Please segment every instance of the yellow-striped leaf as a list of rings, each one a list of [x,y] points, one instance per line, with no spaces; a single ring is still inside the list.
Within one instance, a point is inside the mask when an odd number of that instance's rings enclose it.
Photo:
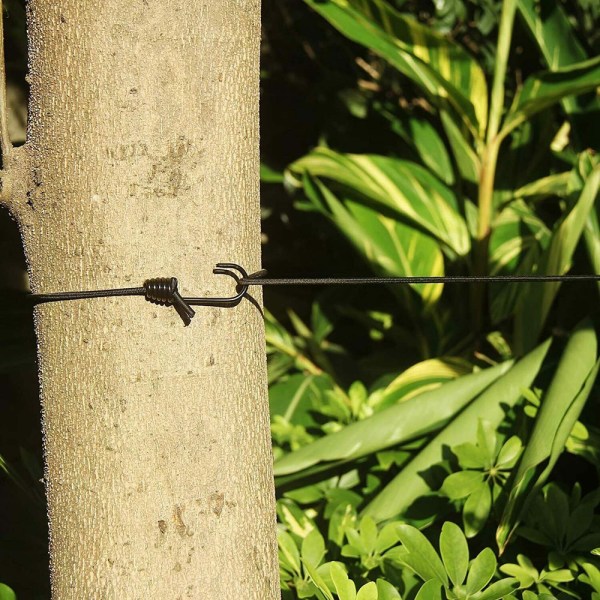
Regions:
[[[593,90],[600,86],[600,57],[592,59],[553,71],[547,71],[530,76],[525,82],[507,116],[499,135],[503,137],[533,115],[566,98]]]
[[[433,102],[441,108],[448,108],[464,123],[476,138],[482,138],[487,120],[488,102],[487,85],[483,71],[477,63],[463,48],[411,17],[398,12],[384,0],[305,0],[309,5],[348,38],[374,51],[425,90]]]
[[[321,181],[305,176],[304,181],[305,191],[310,201],[322,212],[330,217],[332,221],[370,264],[376,273],[392,276],[416,276],[421,275],[440,276],[444,274],[444,263],[443,256],[438,244],[434,239],[418,230],[388,216],[382,214],[370,207],[346,198],[340,200]],[[433,284],[416,284],[411,286],[421,297],[425,305],[434,304],[439,298],[443,289],[443,285]]]
[[[292,176],[292,183],[300,185],[302,175],[306,174],[331,181],[343,190],[343,194],[358,202],[368,203],[381,211],[411,222],[423,229],[442,243],[448,254],[463,256],[469,252],[470,240],[466,224],[460,213],[457,199],[451,190],[425,169],[412,162],[374,155],[341,154],[326,148],[321,147],[290,165],[288,173]]]

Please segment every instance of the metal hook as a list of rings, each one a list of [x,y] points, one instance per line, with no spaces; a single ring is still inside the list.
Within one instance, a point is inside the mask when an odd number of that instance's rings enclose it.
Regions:
[[[175,308],[185,324],[189,325],[195,313],[191,306],[235,307],[239,304],[248,291],[248,284],[242,283],[243,279],[251,279],[265,274],[261,271],[248,275],[244,268],[234,263],[218,263],[212,273],[227,275],[231,277],[236,281],[237,287],[236,295],[229,297],[182,297],[178,290],[178,283],[176,278],[162,278],[149,280],[144,283],[144,288],[146,299],[156,304],[171,305]]]
[[[244,268],[234,263],[218,263],[213,270],[213,274],[221,274],[230,276],[235,280],[238,286],[238,292],[235,296],[229,297],[211,297],[207,298],[189,297],[183,299],[188,305],[226,307],[233,307],[239,304],[242,299],[246,294],[248,290],[248,285],[239,283],[241,279],[233,270],[238,271],[243,279],[249,277]]]

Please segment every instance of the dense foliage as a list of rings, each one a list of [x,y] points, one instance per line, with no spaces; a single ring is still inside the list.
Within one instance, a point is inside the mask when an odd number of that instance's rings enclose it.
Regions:
[[[599,287],[592,284],[505,284],[487,286],[417,285],[411,287],[265,290],[272,430],[278,503],[280,564],[283,599],[371,600],[600,598],[600,448],[597,317]],[[594,148],[599,139],[598,7],[593,2],[541,0],[264,0],[262,119],[264,263],[273,275],[442,275],[600,273],[600,164]],[[14,495],[8,506],[20,528],[0,528],[0,580],[11,584],[22,597],[46,597],[46,581],[25,580],[6,558],[18,552],[20,562],[45,562],[45,537],[39,450],[17,440],[8,419],[0,424],[0,468],[7,476],[2,489]],[[15,302],[8,304],[0,371],[33,369],[31,332]],[[8,587],[0,585],[0,600],[14,598]]]
[[[503,284],[484,286],[419,285],[402,289],[326,290],[312,298],[311,308],[295,304],[290,296],[268,297],[267,329],[283,598],[371,599],[412,598],[589,598],[598,595],[600,539],[598,468],[598,391],[594,386],[599,365],[596,330],[590,317],[599,298],[595,285]],[[305,240],[326,221],[333,241],[326,261],[304,250],[298,270],[331,274],[423,275],[542,274],[599,272],[598,197],[600,168],[595,152],[600,62],[594,55],[595,38],[578,13],[591,7],[530,0],[439,4],[428,14],[424,5],[386,0],[305,0],[306,5],[338,33],[336,65],[330,64],[326,33],[309,46],[324,70],[335,112],[308,153],[291,159],[280,177],[296,209],[273,207],[268,219],[302,220]],[[275,169],[264,168],[265,181],[278,182]],[[289,259],[274,268],[290,269]]]

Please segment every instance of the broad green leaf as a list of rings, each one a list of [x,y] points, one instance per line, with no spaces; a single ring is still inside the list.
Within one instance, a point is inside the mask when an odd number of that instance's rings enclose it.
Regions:
[[[589,214],[593,207],[600,188],[600,164],[592,172],[586,181],[578,201],[552,234],[550,245],[543,255],[536,273],[540,275],[551,274],[564,274],[570,267],[572,258],[584,229]],[[560,286],[560,282],[540,284],[523,284],[521,288],[518,308],[515,321],[515,342],[518,349],[527,349],[535,342],[540,333]]]
[[[418,230],[361,203],[350,200],[341,201],[323,184],[317,180],[311,181],[307,175],[304,179],[305,190],[310,200],[323,211],[352,243],[365,260],[369,262],[375,271],[385,276],[415,276],[425,274],[432,276],[444,275],[444,265],[442,253],[437,243],[434,239]],[[434,284],[411,284],[412,288],[420,294],[425,304],[434,304],[442,293],[443,286]]]
[[[387,523],[382,529],[379,533],[376,545],[374,550],[381,555],[384,551],[397,544],[399,540],[396,528],[394,523]]]
[[[492,496],[490,488],[488,484],[483,482],[474,490],[465,503],[463,510],[463,521],[467,537],[472,538],[480,532],[488,519],[492,504]]]
[[[270,386],[269,391],[269,400],[271,417],[278,415],[297,425],[311,426],[316,423],[310,413],[313,407],[314,385],[320,385],[327,388],[327,377],[317,377],[300,373],[291,376]]]
[[[554,70],[585,61],[588,57],[577,36],[561,3],[553,0],[518,0],[518,10],[537,44],[550,70]],[[600,131],[598,120],[595,116],[600,108],[600,100],[595,94],[590,97],[565,97],[562,102],[565,111],[570,117],[574,137],[579,148],[589,147],[597,139]]]
[[[276,170],[270,167],[266,164],[261,162],[260,167],[260,178],[261,182],[266,183],[282,183],[284,179],[283,173]]]
[[[473,369],[472,365],[461,359],[449,357],[447,358],[429,359],[418,363],[410,367],[389,383],[384,390],[382,402],[386,405],[395,403],[399,400],[405,401],[421,393],[434,389],[447,382],[470,373]]]
[[[0,583],[0,600],[17,600],[17,597],[14,591],[8,586],[6,584]]]
[[[304,564],[309,564],[315,567],[319,566],[325,554],[325,548],[324,539],[317,529],[313,529],[302,541],[301,554],[302,560]]]
[[[497,564],[496,558],[493,551],[489,548],[485,548],[472,562],[470,566],[466,584],[466,590],[468,594],[474,594],[480,591],[487,585],[494,575]]]
[[[332,562],[330,565],[330,576],[335,587],[335,590],[340,600],[356,600],[356,588],[354,582],[349,579],[347,573],[340,563]]]
[[[481,485],[485,485],[483,472],[479,471],[461,471],[449,475],[445,480],[439,492],[453,500],[461,499],[475,492]]]
[[[519,588],[519,582],[513,578],[505,578],[495,582],[482,592],[481,596],[478,596],[478,600],[502,600],[511,596],[508,595]]]
[[[573,333],[562,355],[560,362],[538,412],[532,433],[528,441],[518,467],[506,506],[496,533],[496,537],[500,551],[504,549],[534,494],[544,483],[562,452],[567,439],[584,406],[598,371],[596,335],[591,322],[584,322]]]
[[[480,161],[475,151],[459,127],[445,110],[440,112],[441,121],[454,156],[457,167],[463,179],[473,184],[477,184],[479,180],[480,166]]]
[[[364,545],[368,553],[374,552],[377,543],[378,531],[377,526],[372,518],[366,516],[361,520],[360,527],[360,535]]]
[[[378,595],[377,584],[374,582],[369,582],[360,588],[356,596],[356,600],[378,600]]]
[[[597,211],[591,210],[585,225],[584,236],[588,253],[589,259],[595,273],[600,275],[600,222]],[[599,281],[598,286],[600,292],[600,283]]]
[[[429,121],[422,119],[410,118],[407,122],[408,134],[415,148],[424,164],[443,181],[448,185],[454,184],[453,166],[443,141],[435,128]]]
[[[286,532],[280,529],[279,529],[277,533],[280,557],[280,562],[283,564],[287,563],[296,574],[301,575],[301,570],[300,557],[298,548],[292,537]]]
[[[318,589],[324,596],[328,600],[334,600],[333,596],[330,591],[326,583],[323,578],[318,571],[315,565],[309,562],[304,562],[304,567],[310,578]]]
[[[511,436],[503,445],[498,455],[496,462],[496,466],[504,469],[511,468],[514,464],[522,449],[522,443],[519,437],[515,436]]]
[[[517,5],[519,12],[535,39],[549,68],[555,70],[570,64],[583,61],[588,57],[578,40],[561,5],[557,3],[544,0],[518,0]]]
[[[451,381],[434,390],[426,392],[407,401],[383,410],[369,418],[351,424],[341,431],[321,438],[313,443],[287,455],[275,462],[274,468],[276,477],[304,470],[319,462],[328,461],[352,460],[378,451],[384,448],[417,438],[444,425],[447,421],[500,376],[508,371],[512,363],[505,363],[500,365]]]
[[[446,522],[442,527],[440,538],[440,552],[447,573],[450,579],[455,586],[461,586],[467,573],[469,562],[469,550],[466,538],[461,529],[455,524],[451,522]]]
[[[383,579],[377,579],[376,584],[377,584],[378,598],[377,600],[402,600],[400,594],[396,588],[392,584],[387,581]]]
[[[408,550],[410,559],[410,567],[425,581],[432,579],[436,579],[446,587],[448,584],[448,578],[442,561],[432,545],[426,537],[416,528],[407,524],[400,524],[398,527],[398,535],[404,547]]]
[[[342,154],[321,147],[289,166],[289,173],[296,178],[295,186],[300,183],[300,178],[305,174],[330,182],[343,189],[342,197],[373,206],[384,214],[394,214],[417,225],[437,239],[459,256],[465,256],[471,247],[466,224],[460,213],[460,206],[453,192],[423,167],[405,160],[375,155]]]
[[[487,120],[487,87],[483,71],[472,57],[462,48],[435,32],[432,28],[422,24],[412,17],[398,13],[389,3],[382,0],[331,0],[324,2],[317,0],[304,0],[345,36],[375,52],[424,89],[437,106],[451,108],[476,137],[482,138]]]
[[[571,177],[571,171],[561,173],[553,174],[531,182],[517,189],[514,193],[514,198],[530,198],[534,197],[541,198],[549,196],[564,196],[568,191],[569,184]]]
[[[276,509],[279,519],[287,528],[289,532],[293,535],[303,539],[315,528],[313,521],[309,518],[305,512],[301,509],[292,501],[288,499],[281,499],[277,501]]]
[[[442,600],[441,589],[441,583],[437,579],[433,579],[424,583],[424,584],[419,590],[416,596],[415,595],[415,600]]]
[[[547,71],[528,77],[509,111],[499,135],[503,138],[516,127],[535,114],[568,97],[594,90],[600,86],[600,56],[592,59],[551,71]]]
[[[431,491],[421,474],[444,459],[444,448],[454,446],[463,442],[475,442],[479,420],[482,416],[496,428],[505,417],[505,409],[517,403],[521,397],[523,390],[530,387],[538,372],[551,342],[547,341],[522,359],[505,374],[497,380],[448,425],[404,467],[401,471],[364,510],[364,514],[369,514],[377,520],[384,520],[403,513],[415,500]],[[444,390],[445,386],[439,389]]]
[[[521,275],[530,274],[536,267],[542,252],[550,243],[550,232],[544,223],[524,201],[516,200],[503,210],[496,218],[493,225],[493,230],[490,241],[490,273],[494,275],[501,274],[516,274]],[[523,285],[522,283],[498,283],[490,287],[490,310],[493,323],[499,323],[514,313],[515,307]]]

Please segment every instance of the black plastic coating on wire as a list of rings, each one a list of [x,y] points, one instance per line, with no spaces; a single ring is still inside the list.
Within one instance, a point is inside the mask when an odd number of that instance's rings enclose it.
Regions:
[[[258,271],[249,275],[244,268],[235,263],[218,263],[212,273],[227,275],[234,279],[237,285],[236,294],[229,297],[183,297],[178,290],[178,282],[176,278],[160,278],[147,280],[142,287],[38,294],[30,294],[31,300],[36,304],[83,299],[130,296],[143,296],[150,302],[174,307],[187,326],[196,313],[191,306],[235,307],[247,295],[249,286],[305,286],[376,285],[445,284],[468,284],[501,282],[532,283],[567,282],[600,282],[600,274],[574,275],[508,275],[474,276],[432,276],[321,278],[268,278],[265,270]]]

